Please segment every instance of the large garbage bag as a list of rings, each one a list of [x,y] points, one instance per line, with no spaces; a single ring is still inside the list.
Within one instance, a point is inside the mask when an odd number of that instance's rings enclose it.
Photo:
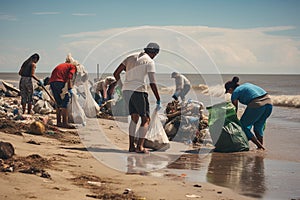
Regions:
[[[235,106],[230,102],[223,103],[217,104],[206,108],[209,112],[209,121],[208,119],[210,133],[215,149],[214,151],[219,152],[230,152],[249,151],[249,144],[246,135],[242,129],[239,119],[237,117],[235,110]]]
[[[48,101],[40,99],[41,100],[39,100],[34,104],[33,111],[36,113],[44,114],[48,114],[52,112],[54,109]]]
[[[165,132],[164,128],[158,115],[157,111],[154,111],[151,117],[151,119],[147,133],[145,137],[144,147],[153,149],[154,150],[158,150],[163,151],[169,148],[170,146],[168,138]]]
[[[77,124],[80,124],[85,125],[86,123],[86,117],[85,113],[83,109],[80,105],[78,100],[78,96],[76,90],[75,90],[73,95],[71,96],[71,100],[69,104],[68,105],[69,120],[69,122]]]

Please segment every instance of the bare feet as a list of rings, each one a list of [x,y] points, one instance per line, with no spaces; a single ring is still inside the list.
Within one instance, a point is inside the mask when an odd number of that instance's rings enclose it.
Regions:
[[[149,153],[149,152],[146,148],[138,149],[137,147],[136,152],[137,153]]]

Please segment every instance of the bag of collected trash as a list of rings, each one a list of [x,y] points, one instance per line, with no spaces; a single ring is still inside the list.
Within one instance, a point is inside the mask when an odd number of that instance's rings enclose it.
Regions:
[[[88,82],[84,82],[83,84],[85,96],[85,100],[83,105],[83,109],[85,113],[86,116],[90,118],[96,118],[97,114],[100,110],[100,108],[96,101],[94,99],[89,89],[90,87]]]
[[[147,133],[145,137],[144,147],[153,149],[154,150],[164,151],[165,150],[169,148],[170,146],[168,138],[166,134],[163,126],[158,115],[158,113],[155,109],[153,112]]]
[[[249,145],[248,140],[242,128],[239,120],[237,117],[235,110],[235,106],[230,102],[226,102],[218,104],[206,108],[209,112],[209,121],[208,119],[210,133],[215,149],[214,151],[219,152],[230,152],[249,151]]]
[[[86,116],[84,111],[80,105],[78,99],[77,93],[76,90],[75,90],[72,95],[70,103],[68,105],[69,120],[69,122],[77,124],[86,124]]]
[[[33,111],[36,113],[43,114],[47,114],[51,113],[54,109],[48,101],[41,99],[39,100],[34,104]]]

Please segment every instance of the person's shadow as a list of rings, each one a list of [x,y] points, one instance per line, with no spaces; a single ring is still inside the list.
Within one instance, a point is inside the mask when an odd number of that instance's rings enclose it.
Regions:
[[[240,194],[256,198],[262,198],[266,190],[264,170],[264,160],[263,156],[255,155],[250,155],[246,153],[212,153],[210,163],[208,167],[207,176],[207,181],[213,184],[229,188]]]

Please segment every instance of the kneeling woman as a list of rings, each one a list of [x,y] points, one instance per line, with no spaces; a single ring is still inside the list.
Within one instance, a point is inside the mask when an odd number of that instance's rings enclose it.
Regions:
[[[268,94],[265,90],[258,86],[251,83],[244,83],[239,86],[239,78],[234,76],[231,81],[226,82],[225,86],[226,92],[231,94],[231,100],[233,104],[234,104],[236,108],[236,113],[238,110],[238,102],[243,104],[248,106],[247,107],[242,116],[240,120],[243,129],[246,134],[248,139],[255,143],[258,149],[265,149],[263,145],[263,138],[265,125],[267,118],[271,115],[273,106],[270,98]],[[254,134],[251,131],[253,126]]]

